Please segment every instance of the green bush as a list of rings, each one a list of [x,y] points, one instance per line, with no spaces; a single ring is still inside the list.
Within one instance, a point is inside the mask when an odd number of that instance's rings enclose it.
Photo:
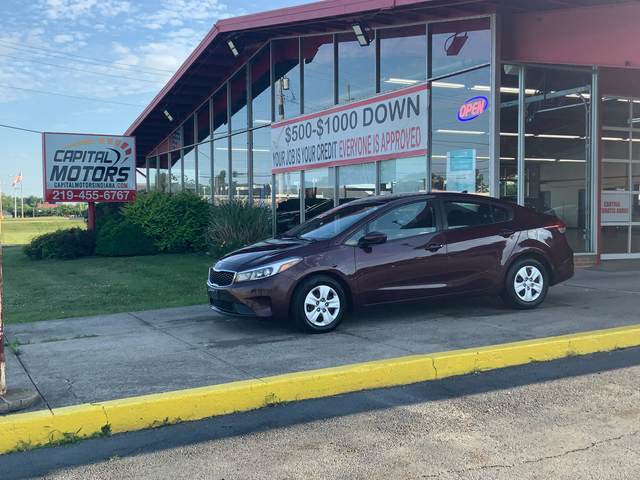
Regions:
[[[69,229],[63,229],[52,232],[36,237],[28,244],[23,247],[23,252],[30,258],[35,260],[48,259],[67,259],[78,258],[92,255],[95,249],[96,237],[95,231],[89,231],[78,228],[73,228]]]
[[[207,233],[207,242],[213,255],[220,256],[247,245],[255,243],[272,236],[272,224],[270,211],[268,207],[260,206],[241,200],[233,200],[218,203],[211,206],[211,211]]]
[[[173,195],[168,195],[159,191],[153,191],[149,193],[138,195],[134,202],[124,205],[121,210],[122,215],[130,222],[141,227],[145,234],[152,238],[159,251],[172,253],[202,250],[205,245],[205,234],[209,213],[209,204],[196,194],[184,192]]]
[[[139,226],[114,215],[108,215],[102,225],[97,235],[96,246],[94,253],[102,256],[128,256],[149,255],[158,254],[158,249],[154,243],[153,239],[144,233],[143,229]]]

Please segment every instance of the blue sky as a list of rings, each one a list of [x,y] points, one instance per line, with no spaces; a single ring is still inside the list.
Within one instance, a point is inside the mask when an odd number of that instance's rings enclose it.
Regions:
[[[13,195],[12,178],[22,170],[24,195],[42,196],[42,146],[41,135],[15,128],[43,132],[54,132],[120,135],[134,121],[211,28],[219,19],[271,10],[274,3],[264,0],[238,0],[228,3],[216,0],[161,0],[157,1],[83,0],[2,0],[0,11],[0,187],[3,193]],[[309,2],[304,0],[279,0],[278,9]]]

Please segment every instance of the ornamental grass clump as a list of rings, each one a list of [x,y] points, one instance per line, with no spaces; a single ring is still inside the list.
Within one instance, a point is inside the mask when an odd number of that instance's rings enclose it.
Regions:
[[[233,200],[217,203],[211,206],[211,213],[206,238],[212,255],[221,256],[234,250],[263,240],[272,236],[272,229],[271,210],[266,206],[258,205],[241,200]]]

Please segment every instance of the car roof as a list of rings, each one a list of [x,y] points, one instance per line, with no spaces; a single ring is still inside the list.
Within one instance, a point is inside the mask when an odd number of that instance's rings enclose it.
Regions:
[[[441,198],[460,199],[467,198],[470,200],[491,201],[511,206],[514,204],[496,198],[485,195],[481,195],[463,192],[428,191],[430,192],[414,192],[385,195],[371,196],[352,201],[351,204],[355,203],[359,204],[374,203],[380,204],[381,203],[387,204],[396,200],[402,199],[421,198]]]

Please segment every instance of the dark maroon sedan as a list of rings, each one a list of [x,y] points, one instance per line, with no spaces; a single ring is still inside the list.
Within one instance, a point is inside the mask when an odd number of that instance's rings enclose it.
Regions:
[[[208,284],[210,303],[216,312],[245,316],[291,318],[304,330],[316,333],[329,332],[338,326],[347,311],[375,305],[437,297],[491,295],[498,294],[513,308],[530,309],[542,304],[549,287],[573,276],[573,253],[565,238],[565,225],[555,217],[492,198],[461,193],[417,193],[366,198],[348,203],[317,216],[279,236],[242,249],[225,256],[210,269]]]

